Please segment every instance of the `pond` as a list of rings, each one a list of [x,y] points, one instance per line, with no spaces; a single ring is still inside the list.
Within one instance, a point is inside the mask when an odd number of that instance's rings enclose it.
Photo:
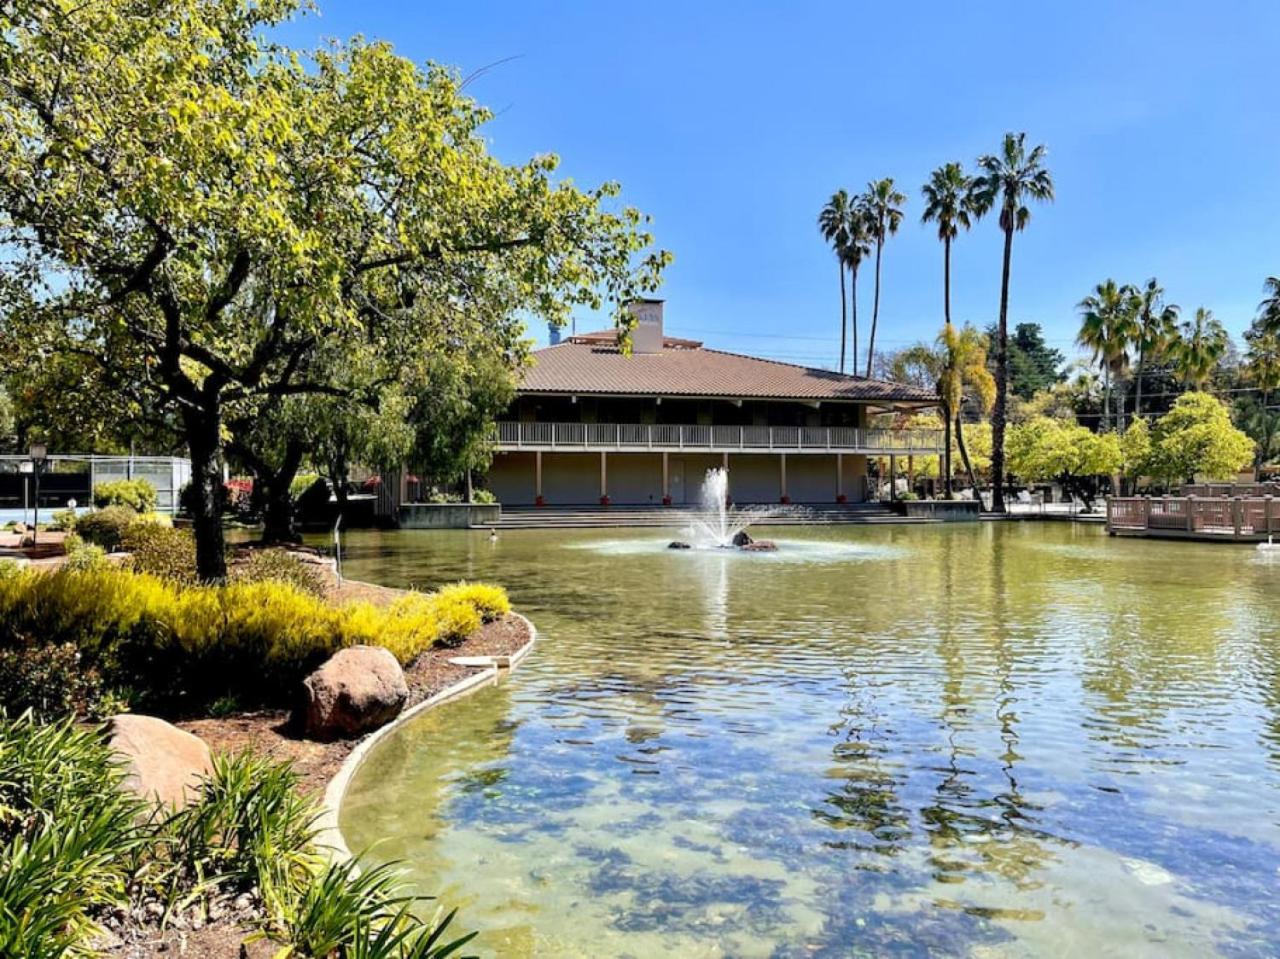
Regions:
[[[776,529],[778,554],[667,551],[662,531],[509,531],[492,544],[485,533],[362,533],[349,536],[348,576],[422,588],[461,578],[501,581],[541,632],[535,651],[504,684],[421,716],[382,742],[355,778],[340,816],[347,843],[379,860],[404,860],[417,892],[441,897],[488,956],[1106,956],[1275,955],[1280,931],[1280,563],[1247,546],[1109,539],[1100,528],[1048,523]]]

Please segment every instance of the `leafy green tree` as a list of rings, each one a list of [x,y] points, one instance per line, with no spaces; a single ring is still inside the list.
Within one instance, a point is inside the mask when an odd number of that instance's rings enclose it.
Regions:
[[[225,576],[219,497],[226,424],[244,406],[304,395],[342,396],[346,388],[321,376],[334,365],[316,361],[318,350],[370,350],[420,366],[442,342],[451,354],[467,350],[467,338],[443,336],[456,323],[513,337],[522,314],[562,323],[574,305],[619,304],[655,287],[667,255],[645,252],[651,241],[638,211],[612,208],[616,185],[584,191],[554,179],[554,156],[508,167],[487,153],[482,127],[490,114],[462,94],[460,78],[441,66],[421,70],[383,44],[341,43],[304,58],[265,42],[260,35],[294,11],[291,0],[180,0],[135,10],[112,3],[68,6],[18,0],[8,5],[0,45],[0,244],[13,255],[9,281],[0,285],[6,332],[47,355],[78,355],[137,374],[135,382],[176,418],[193,464],[193,507],[199,574],[207,580]]]
[[[1121,440],[1116,433],[1097,434],[1078,424],[1048,417],[1040,417],[1010,427],[1008,456],[1010,471],[1027,482],[1055,480],[1061,483],[1071,496],[1079,495],[1090,509],[1098,492],[1098,478],[1118,472],[1123,462]]]
[[[1244,397],[1237,406],[1238,418],[1245,431],[1257,445],[1254,461],[1255,480],[1260,482],[1263,467],[1276,452],[1277,437],[1280,432],[1280,413],[1272,409],[1272,396],[1280,386],[1280,333],[1272,330],[1266,320],[1265,313],[1261,313],[1245,335],[1247,349],[1244,376],[1258,391],[1258,395]]]
[[[870,227],[870,238],[875,244],[875,280],[872,324],[870,333],[866,369],[866,377],[872,376],[881,289],[881,264],[883,247],[887,237],[896,233],[901,223],[906,196],[896,189],[892,177],[869,182],[866,192],[862,195],[860,205],[865,209]]]
[[[1042,327],[1037,323],[1018,323],[1008,342],[1009,389],[1010,395],[1029,401],[1038,391],[1050,388],[1064,379],[1061,369],[1065,362],[1065,357],[1062,352],[1049,346],[1045,341]],[[993,323],[986,332],[989,341],[993,343],[997,335],[997,327]]]
[[[1208,309],[1201,307],[1196,310],[1193,319],[1183,322],[1169,348],[1169,352],[1179,379],[1194,390],[1201,391],[1206,387],[1230,346],[1229,336],[1222,325]]]
[[[1161,357],[1174,340],[1179,314],[1179,306],[1164,303],[1164,291],[1155,278],[1151,278],[1138,292],[1139,304],[1136,320],[1133,330],[1132,343],[1137,351],[1137,365],[1135,377],[1135,391],[1134,414],[1139,418],[1142,414],[1142,391],[1148,360]]]
[[[1265,299],[1259,304],[1259,318],[1269,331],[1280,333],[1280,277],[1270,276],[1264,282]]]
[[[1248,436],[1233,426],[1227,407],[1217,398],[1202,392],[1189,392],[1179,397],[1169,411],[1157,421],[1151,431],[1151,460],[1148,468],[1151,475],[1160,477],[1170,484],[1191,480],[1198,475],[1212,479],[1230,479],[1252,462],[1256,445]]]
[[[1120,442],[1122,459],[1120,470],[1122,477],[1127,478],[1134,490],[1140,478],[1149,471],[1152,453],[1151,429],[1147,421],[1141,417],[1135,416],[1121,436]]]
[[[1031,218],[1026,200],[1051,201],[1055,195],[1051,174],[1044,165],[1045,148],[1042,144],[1027,150],[1025,133],[1006,133],[1000,153],[982,156],[978,160],[979,174],[975,180],[975,208],[980,215],[999,205],[999,225],[1004,234],[1000,309],[995,347],[996,363],[996,393],[992,417],[993,449],[993,510],[1004,512],[1005,433],[1007,414],[1009,373],[1008,354],[1008,309],[1013,233],[1024,229]]]
[[[840,289],[841,319],[839,372],[844,373],[847,342],[847,303],[845,289],[845,275],[850,238],[849,233],[851,215],[855,204],[847,191],[841,188],[833,194],[821,211],[818,218],[819,230],[825,240],[832,246],[838,267]],[[856,350],[854,364],[856,369]]]
[[[0,443],[8,443],[15,433],[15,421],[13,404],[6,389],[0,385]]]
[[[1138,332],[1138,314],[1141,304],[1137,290],[1129,285],[1117,285],[1114,280],[1109,279],[1096,286],[1094,293],[1084,298],[1077,306],[1082,314],[1081,328],[1076,343],[1090,350],[1103,375],[1103,429],[1111,428],[1111,404],[1115,382],[1127,371],[1129,363],[1128,347]],[[1114,426],[1122,429],[1124,417],[1122,395]]]

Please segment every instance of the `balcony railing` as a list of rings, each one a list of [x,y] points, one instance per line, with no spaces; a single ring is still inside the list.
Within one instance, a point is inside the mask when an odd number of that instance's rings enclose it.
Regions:
[[[937,430],[905,430],[840,427],[749,426],[523,422],[498,422],[498,448],[507,451],[520,450],[597,451],[682,450],[724,452],[835,452],[878,455],[936,455],[942,450],[942,432]]]

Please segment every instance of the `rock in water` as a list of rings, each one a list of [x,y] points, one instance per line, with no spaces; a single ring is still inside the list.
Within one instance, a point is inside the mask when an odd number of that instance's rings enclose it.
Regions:
[[[745,530],[739,530],[732,538],[732,546],[740,548],[746,548],[752,545],[753,540]]]
[[[693,548],[690,544],[680,541],[673,541],[669,544],[668,549],[683,550],[687,550]]]
[[[744,551],[755,552],[769,552],[778,550],[776,544],[772,541],[763,540],[761,541],[752,541],[740,548]]]
[[[201,739],[158,718],[143,715],[121,714],[111,718],[109,725],[110,746],[126,765],[125,787],[143,799],[156,800],[172,809],[180,809],[199,798],[199,782],[213,771],[211,751]]]
[[[394,656],[386,648],[358,645],[340,650],[304,680],[301,709],[303,729],[308,737],[323,740],[356,736],[385,724],[397,716],[407,700],[409,691],[403,671]]]

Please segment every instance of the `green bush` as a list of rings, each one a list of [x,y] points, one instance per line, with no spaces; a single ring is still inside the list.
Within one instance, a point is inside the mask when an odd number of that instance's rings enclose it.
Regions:
[[[74,532],[77,521],[77,514],[75,510],[70,508],[59,511],[55,511],[52,515],[51,522],[51,529],[59,531]]]
[[[233,581],[248,583],[275,582],[289,584],[303,592],[315,596],[323,595],[325,588],[323,577],[314,567],[281,549],[251,550],[246,560],[232,570]]]
[[[122,548],[130,554],[130,566],[137,572],[150,574],[170,581],[195,584],[196,578],[196,552],[194,536],[191,531],[153,523],[139,521],[131,524],[124,531],[121,542]]]
[[[101,547],[108,552],[114,551],[119,548],[126,530],[138,520],[138,512],[129,507],[116,505],[96,510],[80,518],[77,522],[76,530],[78,535],[88,542]]]
[[[290,484],[290,496],[295,502],[317,482],[321,479],[318,473],[314,472],[301,472],[294,477]]]
[[[137,513],[147,513],[155,510],[159,499],[153,485],[144,479],[123,479],[99,483],[95,486],[93,492],[93,503],[96,508],[101,509],[113,506],[126,506]]]
[[[66,569],[83,572],[104,566],[107,562],[105,552],[102,547],[88,543],[75,533],[67,534],[64,540],[65,561],[64,565]]]
[[[497,503],[497,496],[490,490],[482,488],[475,488],[472,492],[472,502],[476,504],[488,505]]]
[[[0,649],[0,701],[9,712],[17,714],[30,710],[43,720],[56,719],[69,715],[96,717],[115,705],[115,701],[104,697],[102,680],[97,670],[84,666],[80,652],[74,643],[67,642]]]

